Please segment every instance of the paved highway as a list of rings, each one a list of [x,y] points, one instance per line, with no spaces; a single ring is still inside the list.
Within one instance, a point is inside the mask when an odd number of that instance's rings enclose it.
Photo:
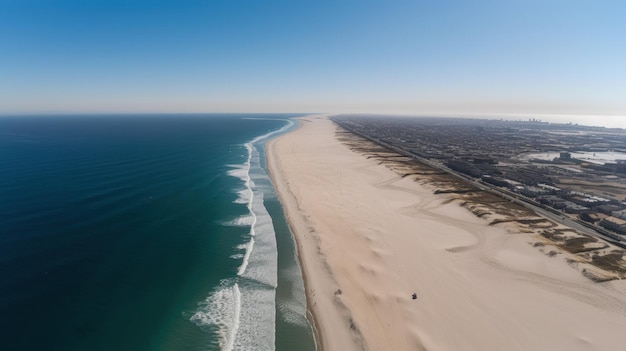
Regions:
[[[618,236],[612,237],[598,231],[605,231],[601,228],[593,229],[594,225],[585,223],[577,219],[572,219],[554,209],[547,209],[533,200],[520,195],[470,177],[447,167],[441,163],[420,157],[407,151],[389,144],[383,141],[375,139],[348,127],[339,122],[335,121],[339,126],[384,147],[395,151],[401,154],[412,158],[419,162],[438,170],[448,173],[470,183],[481,190],[486,191],[523,206],[532,210],[539,215],[571,228],[581,233],[586,234],[611,243],[620,247],[626,248],[626,243]]]

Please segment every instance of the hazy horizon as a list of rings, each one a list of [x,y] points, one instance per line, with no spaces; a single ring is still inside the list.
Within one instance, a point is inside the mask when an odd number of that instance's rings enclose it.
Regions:
[[[626,12],[626,4],[618,1],[466,1],[454,0],[438,2],[322,1],[316,3],[279,1],[250,4],[244,1],[219,2],[213,1],[61,1],[10,0],[0,3],[0,45],[5,49],[0,59],[0,114],[93,113],[294,113],[313,111],[336,113],[376,113],[409,115],[488,116],[535,116],[584,124],[626,127],[626,84],[625,48],[626,24],[620,16]]]

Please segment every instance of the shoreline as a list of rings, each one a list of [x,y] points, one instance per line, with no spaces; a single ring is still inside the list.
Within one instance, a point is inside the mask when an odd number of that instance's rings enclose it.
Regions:
[[[316,314],[311,305],[312,297],[310,294],[309,280],[307,278],[307,274],[303,267],[306,263],[302,259],[301,255],[302,249],[302,242],[295,234],[295,230],[290,219],[290,215],[286,210],[285,202],[288,190],[283,186],[277,186],[283,182],[275,161],[273,145],[282,135],[270,140],[266,143],[266,155],[267,173],[275,189],[276,194],[283,209],[286,222],[290,230],[291,237],[294,242],[295,251],[297,260],[302,276],[303,283],[305,291],[306,309],[307,319],[311,327],[315,346],[317,351],[324,351],[323,337],[319,331],[319,321]],[[302,121],[299,120],[306,116],[293,119],[297,125],[286,133],[291,133],[295,132],[302,127]]]
[[[306,116],[297,118],[298,127],[267,143],[267,168],[293,236],[306,291],[307,311],[318,350],[407,349],[528,349],[565,348],[575,350],[614,345],[615,337],[626,323],[626,285],[621,281],[598,284],[591,282],[562,259],[549,257],[528,244],[532,234],[506,223],[492,225],[465,206],[455,194],[435,194],[426,177],[403,177],[387,163],[348,147],[337,133],[338,129],[327,117]],[[419,297],[415,302],[410,297],[415,291]],[[480,336],[486,333],[491,336],[487,339]]]

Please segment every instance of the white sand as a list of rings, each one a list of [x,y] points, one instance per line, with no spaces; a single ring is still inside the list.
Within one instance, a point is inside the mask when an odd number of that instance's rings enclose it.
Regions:
[[[433,189],[398,175],[384,166],[352,151],[335,139],[335,124],[323,117],[302,118],[300,128],[273,141],[268,146],[268,165],[299,248],[299,253],[306,284],[309,304],[321,337],[320,345],[325,350],[626,350],[626,282],[593,283],[558,257],[549,257],[529,245],[526,236],[507,233],[502,227],[490,226],[454,202],[445,203],[446,195],[433,195]],[[418,300],[410,299],[413,292],[417,292]]]

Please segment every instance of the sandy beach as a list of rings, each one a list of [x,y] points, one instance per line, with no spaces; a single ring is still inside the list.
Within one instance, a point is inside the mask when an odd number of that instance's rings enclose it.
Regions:
[[[559,255],[552,258],[531,245],[528,234],[517,234],[505,225],[488,225],[484,218],[478,218],[447,194],[435,194],[432,186],[409,177],[403,177],[379,162],[350,149],[336,137],[337,126],[325,116],[310,116],[298,119],[301,127],[270,142],[267,148],[268,167],[296,241],[306,287],[308,306],[316,329],[319,349],[332,350],[619,350],[624,348],[623,334],[626,329],[626,280],[616,280],[600,283],[588,279]]]

